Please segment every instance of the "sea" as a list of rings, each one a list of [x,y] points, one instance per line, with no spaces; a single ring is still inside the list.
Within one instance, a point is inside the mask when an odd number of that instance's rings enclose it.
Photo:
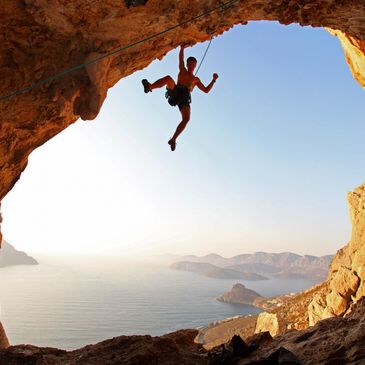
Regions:
[[[0,268],[0,319],[5,328],[11,344],[29,344],[54,347],[70,350],[117,336],[143,334],[160,335],[184,328],[197,328],[222,319],[239,315],[255,314],[261,311],[253,306],[217,302],[216,297],[230,290],[235,283],[239,282],[265,296],[270,296],[300,291],[311,287],[316,281],[304,279],[273,278],[263,281],[245,281],[234,279],[219,279],[206,277],[198,274],[170,269],[168,264],[149,260],[127,260],[122,258],[92,257],[76,257],[42,257],[38,266],[17,266]]]

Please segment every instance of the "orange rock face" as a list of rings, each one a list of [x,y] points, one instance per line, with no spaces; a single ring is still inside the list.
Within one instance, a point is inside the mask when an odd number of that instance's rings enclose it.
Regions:
[[[310,326],[322,319],[345,314],[351,310],[352,305],[365,295],[364,282],[365,284],[365,184],[348,194],[348,200],[350,215],[352,226],[352,235],[350,243],[339,251],[335,257],[331,265],[325,291],[321,293],[317,293],[308,307],[309,321]]]
[[[340,31],[327,29],[330,33],[338,37],[342,45],[345,54],[346,60],[354,77],[359,83],[363,87],[365,88],[365,42],[354,37],[347,35]]]

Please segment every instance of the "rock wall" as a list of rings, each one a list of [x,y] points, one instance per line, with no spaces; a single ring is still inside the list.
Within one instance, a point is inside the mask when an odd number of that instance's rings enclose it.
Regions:
[[[57,73],[91,60],[115,49],[135,42],[209,10],[219,5],[219,0],[182,1],[160,0],[126,1],[106,0],[50,0],[3,0],[0,15],[0,39],[2,46],[0,52],[0,97]],[[169,51],[186,42],[191,44],[207,40],[218,22],[220,15],[218,11],[160,37],[152,39],[106,59],[41,86],[31,91],[0,101],[0,201],[16,183],[27,164],[28,157],[31,152],[80,118],[87,120],[94,119],[98,114],[109,89],[122,78],[145,67],[154,60],[162,57]],[[333,30],[343,44],[351,70],[361,85],[365,86],[364,56],[365,46],[365,3],[361,0],[256,0],[237,0],[233,7],[227,9],[217,33],[220,34],[236,24],[245,24],[249,21],[260,20],[276,20],[283,24],[297,23],[317,27],[326,27]]]
[[[364,285],[365,281],[365,184],[348,194],[348,202],[352,227],[352,234],[351,241],[345,247],[338,251],[331,265],[325,291],[316,294],[308,307],[309,320],[309,324],[313,325],[320,320],[326,318],[343,315],[349,312],[353,304],[357,302],[361,297],[365,295],[365,289]]]

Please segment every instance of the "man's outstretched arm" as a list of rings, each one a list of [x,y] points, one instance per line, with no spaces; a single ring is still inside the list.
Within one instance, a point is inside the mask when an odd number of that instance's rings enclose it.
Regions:
[[[184,55],[184,51],[185,47],[183,44],[180,48],[179,57],[179,70],[181,71],[185,69]]]
[[[196,85],[200,90],[206,93],[209,93],[217,79],[218,79],[218,74],[215,73],[214,72],[212,81],[207,85],[209,86],[204,86],[200,80],[199,78],[198,81]]]

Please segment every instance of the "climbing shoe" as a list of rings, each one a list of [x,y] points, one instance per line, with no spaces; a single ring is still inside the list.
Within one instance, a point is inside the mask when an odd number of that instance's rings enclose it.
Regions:
[[[149,82],[148,83],[147,79],[143,79],[142,82],[144,88],[144,92],[146,93],[151,92],[153,91],[151,90]]]
[[[176,141],[172,140],[169,140],[168,143],[170,145],[171,151],[175,151],[176,147]]]

